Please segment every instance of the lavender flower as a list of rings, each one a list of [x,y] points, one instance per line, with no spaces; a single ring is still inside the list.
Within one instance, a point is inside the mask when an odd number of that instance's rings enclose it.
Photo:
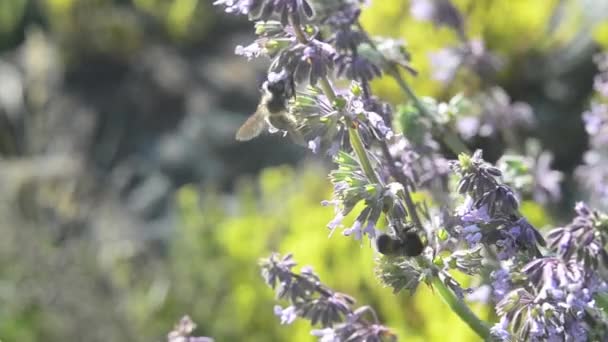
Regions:
[[[453,29],[463,36],[464,36],[464,21],[458,9],[448,0],[412,0],[410,7],[410,12],[413,17],[419,20],[431,22],[437,26],[446,26]]]
[[[288,18],[292,15],[298,24],[302,16],[308,18],[313,17],[314,13],[313,9],[307,0],[217,0],[212,4],[225,6],[227,13],[232,13],[248,15],[250,19],[255,20],[259,19],[264,20],[270,19],[274,14],[278,15],[284,25],[288,23]]]
[[[479,39],[468,41],[455,46],[448,47],[433,53],[428,54],[433,71],[433,78],[438,81],[444,84],[450,84],[456,77],[458,72],[461,68],[465,67],[471,70],[477,75],[483,78],[493,78],[496,73],[502,66],[501,60],[496,56],[486,51],[485,46],[483,41]]]
[[[351,51],[355,47],[362,43],[365,39],[365,35],[355,26],[358,20],[361,12],[360,8],[354,2],[346,2],[340,9],[329,12],[321,21],[322,24],[326,25],[330,28],[331,35],[329,36],[327,41],[336,47],[339,52],[344,52]]]
[[[588,192],[590,202],[607,210],[605,203],[608,198],[608,172],[606,167],[608,164],[608,159],[605,154],[608,153],[608,105],[605,103],[608,96],[608,57],[607,53],[596,55],[594,59],[598,67],[599,71],[594,80],[594,88],[598,95],[587,111],[583,113],[583,119],[589,138],[590,149],[584,154],[584,164],[578,167],[576,171],[576,175],[579,181]]]
[[[602,53],[604,54],[599,54],[594,57],[594,60],[598,67],[599,73],[595,76],[594,81],[594,88],[596,92],[605,98],[608,98],[608,53]]]
[[[334,328],[327,328],[319,330],[314,330],[310,333],[314,336],[319,337],[319,342],[336,342],[340,341],[369,342],[396,341],[396,336],[387,328],[379,324],[371,324],[368,322],[363,320],[362,315],[365,312],[355,312],[347,317],[347,322],[336,325]]]
[[[540,342],[541,341],[587,341],[587,335],[581,319],[572,311],[554,301],[548,300],[536,300],[534,296],[529,292],[523,289],[517,289],[508,294],[497,306],[497,312],[500,318],[505,318],[506,324],[511,332],[515,340]],[[498,334],[504,337],[509,336],[503,331]]]
[[[580,263],[564,261],[559,258],[547,257],[534,260],[522,269],[526,282],[512,291],[497,304],[497,313],[502,318],[501,322],[508,325],[517,338],[534,341],[556,340],[575,341],[587,341],[590,329],[588,322],[585,318],[591,315],[600,315],[593,299],[594,294],[605,290],[605,282],[597,280],[597,276],[593,274],[587,275],[584,267]]]
[[[326,77],[333,66],[333,58],[335,51],[331,45],[318,40],[312,39],[305,44],[299,43],[281,51],[271,65],[269,70],[284,70],[288,73],[293,75],[298,83],[304,83],[307,79],[310,85],[315,85],[319,79]]]
[[[511,278],[511,274],[510,276],[509,270],[501,267],[491,273],[492,285],[492,290],[493,296],[496,301],[502,300],[512,287]]]
[[[477,150],[472,156],[464,155],[465,154],[459,156],[459,161],[451,163],[452,171],[459,173],[462,177],[459,182],[458,191],[461,194],[468,194],[475,199],[481,198],[485,194],[496,189],[499,184],[496,178],[502,175],[501,171],[497,168],[485,162],[482,158],[482,150]]]
[[[280,317],[282,324],[291,324],[297,317],[309,320],[312,325],[320,324],[324,329],[313,329],[311,333],[322,341],[395,341],[395,335],[387,328],[379,324],[376,314],[371,308],[366,306],[355,309],[351,308],[355,302],[351,297],[334,291],[322,284],[318,276],[308,267],[302,268],[301,274],[293,273],[292,268],[296,265],[290,254],[282,258],[276,254],[272,254],[269,259],[261,260],[262,274],[266,282],[271,288],[276,289],[276,294],[279,299],[284,298],[290,301],[291,305],[285,308],[275,305],[275,314]],[[369,312],[372,317],[372,321],[365,318],[364,314]],[[278,281],[280,286],[276,286]]]
[[[608,158],[605,157],[602,152],[595,150],[588,150],[585,154],[583,159],[585,163],[576,169],[576,175],[583,186],[585,188],[590,192],[591,200],[606,209],[606,199],[608,199]]]
[[[196,330],[196,325],[189,316],[184,316],[175,326],[173,330],[168,334],[167,339],[168,342],[213,342],[213,339],[206,337],[194,337],[190,335]]]
[[[583,264],[588,267],[595,269],[600,265],[604,267],[608,266],[608,255],[605,248],[607,242],[608,226],[608,216],[600,212],[592,210],[583,203],[579,202],[575,208],[577,215],[570,224],[565,227],[557,228],[553,230],[548,234],[549,242],[549,247],[553,250],[565,260],[573,259]]]
[[[605,137],[608,133],[608,104],[597,102],[592,102],[589,110],[583,113],[583,119],[587,133],[590,137],[590,141],[591,147],[600,149],[605,146],[608,146],[608,138]]]
[[[364,57],[359,55],[351,55],[343,54],[337,56],[334,61],[337,67],[337,76],[339,77],[344,76],[349,79],[354,80],[358,80],[364,82],[370,82],[372,79],[381,75],[381,71],[379,67]]]
[[[464,115],[457,117],[456,127],[463,138],[470,139],[476,136],[486,137],[493,136],[497,136],[501,137],[512,146],[517,146],[520,144],[513,133],[514,130],[526,130],[534,127],[536,123],[532,108],[527,103],[521,102],[513,102],[502,88],[496,87],[492,87],[487,91],[478,95],[472,102],[477,106],[477,110],[469,110],[474,115]]]
[[[555,229],[549,233],[549,248],[555,252],[555,256],[539,257],[530,261],[510,278],[507,286],[503,286],[506,272],[502,271],[493,274],[495,289],[499,289],[495,296],[501,301],[497,304],[497,312],[502,322],[493,330],[494,336],[506,338],[507,327],[516,339],[536,341],[554,340],[559,341],[579,341],[596,340],[591,336],[606,336],[605,313],[597,306],[595,297],[607,290],[607,284],[602,273],[597,272],[598,267],[605,268],[605,248],[606,216],[580,203],[576,207],[577,216],[569,226]],[[512,289],[504,296],[504,288]]]
[[[517,214],[518,201],[512,190],[507,186],[501,183],[498,177],[502,174],[500,170],[484,162],[481,156],[481,151],[477,150],[472,157],[461,155],[458,162],[452,163],[452,168],[462,176],[458,185],[458,191],[467,196],[465,203],[456,213],[462,227],[458,232],[471,248],[480,243],[489,246],[494,246],[498,252],[498,258],[502,260],[513,258],[521,252],[525,252],[529,255],[539,255],[537,245],[544,245],[544,240],[538,231],[528,223],[528,221]]]

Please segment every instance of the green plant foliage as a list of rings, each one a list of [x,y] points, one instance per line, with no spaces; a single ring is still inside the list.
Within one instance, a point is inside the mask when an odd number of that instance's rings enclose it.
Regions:
[[[488,50],[496,53],[510,63],[503,68],[502,76],[519,77],[522,71],[520,63],[523,58],[555,50],[571,41],[584,23],[583,9],[580,1],[563,1],[563,16],[558,20],[555,28],[551,28],[551,16],[560,1],[553,0],[541,1],[458,0],[457,0],[453,2],[466,17],[466,28],[470,38],[482,38]],[[412,88],[422,95],[436,96],[444,95],[444,86],[430,77],[432,72],[428,57],[429,53],[435,52],[444,47],[458,44],[457,34],[447,27],[436,28],[432,23],[419,21],[409,16],[409,1],[403,2],[397,7],[393,1],[374,1],[362,14],[362,21],[367,30],[374,35],[400,37],[406,41],[413,58],[412,65],[420,74],[416,77],[411,77],[410,81]],[[386,78],[373,83],[380,96],[390,99],[397,104],[403,102],[403,96],[394,81]],[[470,77],[461,77],[452,88],[461,91],[465,89],[476,90],[478,79]],[[604,37],[598,29],[597,39]]]
[[[25,12],[25,8],[28,0],[12,0],[8,1],[0,1],[0,47],[2,47],[4,43],[5,39],[9,38],[14,32],[16,27],[19,23],[23,16]]]
[[[355,296],[361,305],[369,304],[376,308],[383,322],[395,329],[402,339],[409,341],[445,340],[449,335],[450,341],[475,341],[475,335],[440,299],[424,286],[412,297],[400,294],[395,296],[390,289],[382,287],[374,275],[374,253],[367,240],[362,242],[336,234],[330,238],[325,226],[333,215],[333,209],[320,206],[320,201],[330,197],[329,183],[323,178],[324,170],[317,167],[310,167],[298,172],[286,167],[265,169],[257,181],[240,182],[233,201],[228,201],[210,190],[199,193],[194,187],[185,187],[179,192],[178,199],[183,224],[178,230],[170,248],[172,276],[162,321],[170,322],[186,312],[198,323],[200,333],[222,340],[272,341],[309,341],[313,339],[309,334],[310,326],[302,321],[288,327],[280,325],[273,313],[274,300],[271,291],[262,282],[256,260],[272,251],[293,252],[302,266],[312,264],[324,281],[335,289]],[[489,316],[486,307],[477,307],[478,312],[483,317]]]

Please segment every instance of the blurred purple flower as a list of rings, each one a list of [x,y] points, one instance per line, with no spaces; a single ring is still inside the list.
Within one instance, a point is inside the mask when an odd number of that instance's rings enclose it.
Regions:
[[[363,223],[358,219],[357,219],[351,228],[346,229],[343,231],[343,235],[346,236],[354,235],[355,240],[360,240],[363,234],[361,227],[362,227]]]
[[[608,98],[608,72],[604,72],[604,73],[597,75],[594,79],[594,87],[595,91],[602,95],[603,97]]]
[[[429,58],[432,70],[432,78],[442,83],[446,84],[452,81],[455,77],[457,71],[463,62],[463,56],[458,49],[450,48],[445,48],[438,51],[429,53]]]
[[[288,325],[292,323],[297,318],[296,307],[292,305],[287,307],[283,309],[280,305],[275,305],[274,310],[275,316],[276,314],[279,318],[280,316],[281,324],[286,324]]]
[[[493,78],[497,71],[501,68],[502,64],[501,60],[496,56],[486,51],[483,41],[479,39],[475,39],[459,45],[445,48],[435,52],[430,53],[429,57],[434,79],[445,84],[449,84],[456,76],[459,69],[465,66],[469,68],[482,78]]]
[[[594,56],[594,62],[598,65],[599,73],[595,76],[594,81],[594,87],[595,91],[599,93],[602,97],[608,98],[608,53],[602,53]]]
[[[536,123],[532,108],[527,103],[521,102],[512,102],[508,94],[502,88],[494,87],[480,95],[476,101],[479,104],[481,111],[475,118],[479,121],[474,124],[471,122],[461,125],[457,125],[457,127],[464,127],[463,137],[467,136],[471,137],[471,129],[476,128],[475,136],[487,137],[496,134],[508,135],[504,133],[513,134],[511,131],[515,129],[526,129],[534,127]]]
[[[309,18],[314,17],[314,12],[312,7],[307,0],[217,0],[212,4],[217,5],[225,6],[225,12],[230,13],[248,15],[251,20],[269,20],[275,13],[279,16],[283,24],[286,25],[291,15],[298,24],[301,20],[302,16]]]
[[[364,82],[370,82],[372,79],[381,75],[381,71],[379,67],[363,56],[342,54],[337,56],[334,60],[336,66],[337,76],[340,77],[344,76],[349,79]]]
[[[448,0],[412,0],[410,6],[410,13],[415,18],[422,21],[429,21],[438,26],[446,26],[452,28],[462,37],[464,37],[464,23],[462,15],[454,5]]]
[[[497,302],[503,299],[506,294],[511,290],[512,286],[510,279],[510,274],[508,270],[503,268],[500,268],[492,272],[490,276],[492,280],[492,293],[495,300]]]
[[[608,104],[596,102],[592,102],[590,110],[583,112],[583,120],[585,124],[585,128],[589,136],[591,147],[596,149],[608,146]]]
[[[350,1],[352,2],[344,2],[343,6],[338,10],[333,11],[320,22],[327,25],[330,27],[330,35],[327,41],[335,46],[337,50],[342,52],[349,51],[356,48],[359,44],[365,40],[365,34],[355,27],[361,11],[357,3]]]
[[[294,273],[291,270],[295,264],[289,255],[281,257],[277,254],[272,254],[269,258],[261,261],[262,274],[267,283],[274,289],[277,279],[280,286],[276,287],[277,298],[284,298],[289,300],[291,305],[286,308],[275,306],[275,314],[280,317],[282,324],[291,324],[297,317],[309,320],[312,326],[320,324],[323,329],[313,329],[310,334],[319,337],[319,341],[383,341],[394,340],[394,335],[377,321],[377,315],[371,307],[365,306],[353,310],[354,299],[344,294],[336,292],[324,285],[310,267],[303,267],[300,274]],[[363,318],[363,313],[371,312],[372,321]]]
[[[490,329],[490,333],[494,341],[507,342],[513,341],[511,335],[508,331],[508,320],[504,317]]]
[[[561,197],[561,182],[563,181],[564,177],[563,173],[559,171],[551,169],[551,165],[553,160],[553,154],[546,151],[540,154],[536,160],[534,167],[534,187],[533,196],[534,200],[540,203],[546,203],[550,201],[558,201]]]
[[[606,152],[595,150],[588,150],[583,157],[584,164],[579,166],[576,170],[576,176],[582,184],[589,192],[591,195],[591,199],[595,201],[599,205],[606,209],[606,205],[608,197],[608,157],[605,156]]]
[[[312,140],[308,141],[308,148],[315,154],[317,154],[319,151],[321,141],[321,137],[319,135]]]
[[[289,74],[294,75],[295,79],[298,83],[303,83],[307,78],[310,85],[315,85],[318,79],[327,76],[329,72],[333,67],[333,60],[335,52],[332,46],[328,44],[315,39],[312,39],[305,44],[299,43],[281,51],[278,56],[273,62],[270,67],[271,70],[284,70]]]
[[[604,214],[600,212],[592,210],[580,201],[575,207],[577,215],[570,224],[564,227],[553,229],[548,235],[549,243],[549,247],[565,260],[575,260],[592,269],[596,269],[600,265],[604,267],[608,266],[608,254],[605,248],[607,241],[608,243],[607,232],[601,227],[608,227],[608,217]]]
[[[318,341],[321,342],[339,342],[341,341],[336,334],[335,330],[331,328],[325,328],[323,329],[315,329],[311,331],[311,335],[312,335],[319,338]]]
[[[587,341],[587,329],[580,317],[566,305],[561,302],[553,300],[536,299],[534,295],[521,287],[512,291],[502,300],[497,305],[497,314],[501,319],[500,324],[493,329],[493,333],[504,338],[507,337],[505,326],[512,331],[513,339],[517,341],[530,341],[534,342],[549,341],[567,341],[580,342]]]
[[[488,213],[488,208],[486,204],[478,208],[472,208],[462,214],[461,219],[463,222],[470,223],[474,223],[487,222],[491,219]]]
[[[195,337],[190,335],[196,330],[196,325],[189,316],[184,316],[174,328],[167,336],[167,342],[213,342],[213,339],[208,337]]]

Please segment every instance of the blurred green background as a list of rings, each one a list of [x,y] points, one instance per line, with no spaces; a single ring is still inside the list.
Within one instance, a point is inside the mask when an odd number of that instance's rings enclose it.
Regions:
[[[188,313],[198,325],[197,334],[214,337],[218,341],[311,341],[308,324],[300,321],[293,326],[281,326],[273,313],[273,292],[262,283],[256,261],[273,251],[292,252],[301,265],[312,265],[326,283],[357,298],[359,305],[373,305],[383,321],[407,341],[475,341],[473,333],[426,287],[413,296],[397,295],[379,285],[373,273],[373,252],[368,245],[338,235],[328,238],[326,226],[334,211],[318,204],[331,195],[327,174],[329,164],[275,136],[265,136],[248,143],[238,143],[232,138],[238,126],[256,106],[258,82],[267,64],[263,61],[248,62],[233,54],[234,46],[253,40],[251,22],[226,15],[209,0],[0,0],[0,341],[162,341],[181,316]],[[594,66],[590,57],[608,42],[605,1],[454,0],[467,18],[467,29],[472,37],[483,37],[487,48],[505,61],[498,82],[514,100],[530,102],[540,123],[531,134],[556,155],[556,166],[569,175],[587,145],[580,117],[590,96]],[[363,13],[363,24],[371,33],[406,39],[420,75],[410,80],[419,93],[446,99],[458,92],[472,94],[483,85],[471,75],[464,75],[448,86],[432,80],[428,54],[458,40],[452,31],[410,18],[408,1],[374,1]],[[396,104],[405,100],[391,80],[381,80],[373,84],[378,95]],[[549,224],[544,212],[531,202],[523,207],[537,225]],[[499,157],[503,147],[491,139],[472,142],[490,151],[490,159]],[[479,304],[475,307],[482,317],[491,319],[491,310]],[[560,205],[568,208],[571,195]]]

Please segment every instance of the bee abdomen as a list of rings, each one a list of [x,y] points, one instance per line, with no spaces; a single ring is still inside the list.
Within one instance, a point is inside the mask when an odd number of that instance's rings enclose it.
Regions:
[[[280,115],[270,115],[268,118],[269,123],[274,127],[278,129],[291,132],[295,130],[297,126],[297,123],[294,117],[285,112]]]
[[[397,239],[385,234],[379,236],[376,240],[376,245],[379,252],[388,256],[400,256],[402,255],[411,257],[420,255],[424,249],[424,245],[420,237],[414,232],[406,232],[402,239]]]

